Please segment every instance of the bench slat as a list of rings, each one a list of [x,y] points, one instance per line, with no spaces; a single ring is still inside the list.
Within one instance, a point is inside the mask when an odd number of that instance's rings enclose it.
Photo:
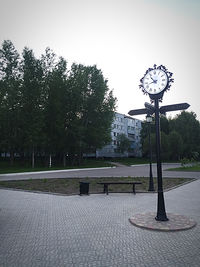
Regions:
[[[133,186],[133,193],[136,194],[135,187],[136,184],[142,184],[142,182],[98,182],[97,184],[105,185],[104,186],[104,194],[105,192],[108,196],[108,186],[112,184],[132,184]]]

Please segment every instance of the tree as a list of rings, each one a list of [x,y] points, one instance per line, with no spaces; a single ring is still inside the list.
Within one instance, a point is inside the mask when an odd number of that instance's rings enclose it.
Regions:
[[[113,96],[112,91],[109,92],[107,84],[107,80],[105,80],[101,71],[95,66],[86,66],[73,64],[71,70],[68,80],[70,103],[69,113],[67,117],[68,124],[67,129],[68,139],[71,140],[69,150],[71,155],[77,154],[81,159],[83,151],[89,151],[97,149],[95,148],[100,148],[111,140],[110,134],[112,119],[113,119],[116,100]]]
[[[167,118],[165,117],[167,116],[162,116],[164,115],[160,116],[160,125],[161,131],[168,135],[170,130],[169,129],[169,122]]]
[[[194,112],[190,112],[182,111],[181,114],[172,119],[173,118],[168,119],[162,115],[160,119],[161,125],[161,146],[162,158],[167,159],[179,159],[180,157],[193,158],[193,155],[200,155],[200,122],[196,119],[196,115]],[[142,129],[141,134],[143,149],[143,154],[146,155],[147,151],[147,137],[148,131],[147,124],[145,121],[142,125]],[[151,127],[151,134],[156,130]]]
[[[117,137],[117,151],[118,149],[119,153],[123,153],[128,151],[130,148],[130,141],[126,135],[124,134],[119,134]]]
[[[164,132],[161,132],[161,155],[162,159],[167,159],[169,154],[168,137]],[[146,136],[143,141],[143,147],[142,145],[143,154],[144,156],[148,156],[150,152],[149,143],[149,138],[150,137]],[[150,136],[151,140],[151,146],[153,157],[156,157],[156,137],[155,132],[150,134],[152,135]]]
[[[183,141],[181,135],[175,131],[171,131],[173,132],[170,132],[169,137],[169,151],[170,159],[175,160],[180,160],[181,156],[182,156],[183,148]]]
[[[142,148],[142,152],[144,157],[149,157],[149,152],[150,154],[149,147],[149,131],[150,129],[151,146],[153,155],[155,155],[156,152],[155,147],[155,119],[156,118],[152,117],[152,123],[150,123],[145,120],[142,124],[142,128],[140,133]]]
[[[32,166],[34,169],[35,161],[35,152],[40,145],[41,147],[42,140],[43,130],[42,132],[44,122],[43,115],[43,105],[41,91],[42,93],[43,73],[42,68],[39,60],[34,57],[33,51],[27,48],[24,48],[23,53],[22,69],[23,71],[23,83],[21,89],[21,93],[20,102],[21,106],[20,110],[22,131],[21,132],[21,140],[23,140],[23,147],[22,145],[23,150],[27,152],[31,151],[32,157]]]
[[[1,151],[10,152],[12,163],[16,152],[23,156],[32,154],[32,167],[34,167],[36,154],[48,155],[50,160],[52,154],[57,158],[69,154],[73,160],[77,154],[80,160],[84,152],[87,152],[103,146],[111,140],[110,131],[115,108],[116,100],[108,87],[107,82],[103,75],[102,71],[95,66],[86,66],[79,64],[73,64],[70,71],[67,71],[67,63],[65,59],[58,58],[48,47],[40,59],[36,59],[32,50],[25,47],[21,59],[11,41],[4,41],[0,53],[0,135],[1,139],[0,144]]]
[[[56,59],[55,55],[47,48],[46,54],[42,56],[43,71],[45,75],[44,82],[45,90],[44,119],[45,123],[44,130],[46,138],[45,143],[45,148],[49,155],[49,159],[51,162],[51,154],[57,154],[64,153],[66,144],[66,123],[68,102],[67,97],[68,94],[67,89],[66,74],[67,76],[67,62],[62,58]]]
[[[181,135],[183,142],[183,156],[186,157],[191,158],[193,152],[200,152],[200,124],[198,120],[196,119],[196,115],[194,112],[190,112],[182,111],[180,115],[176,116],[175,118],[170,121],[170,130],[172,131],[174,130]]]
[[[143,140],[142,146],[143,156],[146,157],[148,156],[149,157],[150,150],[149,143],[149,139],[147,135]],[[151,133],[151,137],[150,135],[151,140],[151,144],[152,154],[155,155],[156,151],[156,146],[155,133]]]
[[[1,148],[5,151],[10,153],[10,161],[13,165],[14,157],[14,152],[19,150],[20,123],[20,104],[19,106],[20,100],[21,75],[20,70],[20,58],[18,53],[11,41],[7,40],[2,43],[2,48],[0,51],[1,58],[0,63],[0,102],[1,100],[0,107],[0,116]]]
[[[109,90],[107,84],[107,80],[105,80],[101,71],[96,68],[96,66],[87,67],[88,75],[88,82],[87,91],[85,92],[84,111],[83,121],[87,124],[84,141],[86,144],[87,148],[100,148],[111,141],[110,131],[111,133],[111,124],[113,119],[116,100],[113,96],[112,91],[108,92]]]

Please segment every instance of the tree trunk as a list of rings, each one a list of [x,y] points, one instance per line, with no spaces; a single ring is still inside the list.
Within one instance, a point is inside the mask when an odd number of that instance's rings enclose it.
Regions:
[[[82,162],[82,156],[83,158],[82,153],[80,150],[80,153],[78,155],[78,166],[80,166]]]
[[[53,167],[52,166],[52,157],[50,153],[49,155],[49,168]]]
[[[66,156],[64,152],[63,155],[63,166],[66,167]]]
[[[20,154],[20,161],[23,166],[25,163],[25,157],[24,152],[21,151]]]
[[[14,164],[14,152],[12,151],[10,151],[10,165],[13,166]]]
[[[35,166],[35,159],[34,146],[32,149],[32,168],[36,167]]]

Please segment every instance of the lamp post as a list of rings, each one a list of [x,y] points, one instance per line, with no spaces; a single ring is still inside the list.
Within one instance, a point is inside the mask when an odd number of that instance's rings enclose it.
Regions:
[[[148,131],[149,147],[149,161],[150,165],[149,180],[149,187],[148,191],[155,191],[154,186],[153,178],[152,169],[152,153],[151,138],[151,125],[150,125],[152,121],[152,118],[149,113],[148,115],[147,113],[146,120],[148,124]]]

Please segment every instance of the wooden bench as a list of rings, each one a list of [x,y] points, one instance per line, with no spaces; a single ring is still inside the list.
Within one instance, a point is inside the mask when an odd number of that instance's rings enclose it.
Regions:
[[[142,184],[142,182],[98,182],[100,183],[96,183],[99,184],[104,185],[104,194],[105,192],[108,196],[108,189],[109,185],[118,184],[118,185],[127,184],[131,184],[133,186],[132,189],[134,194],[136,194],[135,187],[135,185]]]

